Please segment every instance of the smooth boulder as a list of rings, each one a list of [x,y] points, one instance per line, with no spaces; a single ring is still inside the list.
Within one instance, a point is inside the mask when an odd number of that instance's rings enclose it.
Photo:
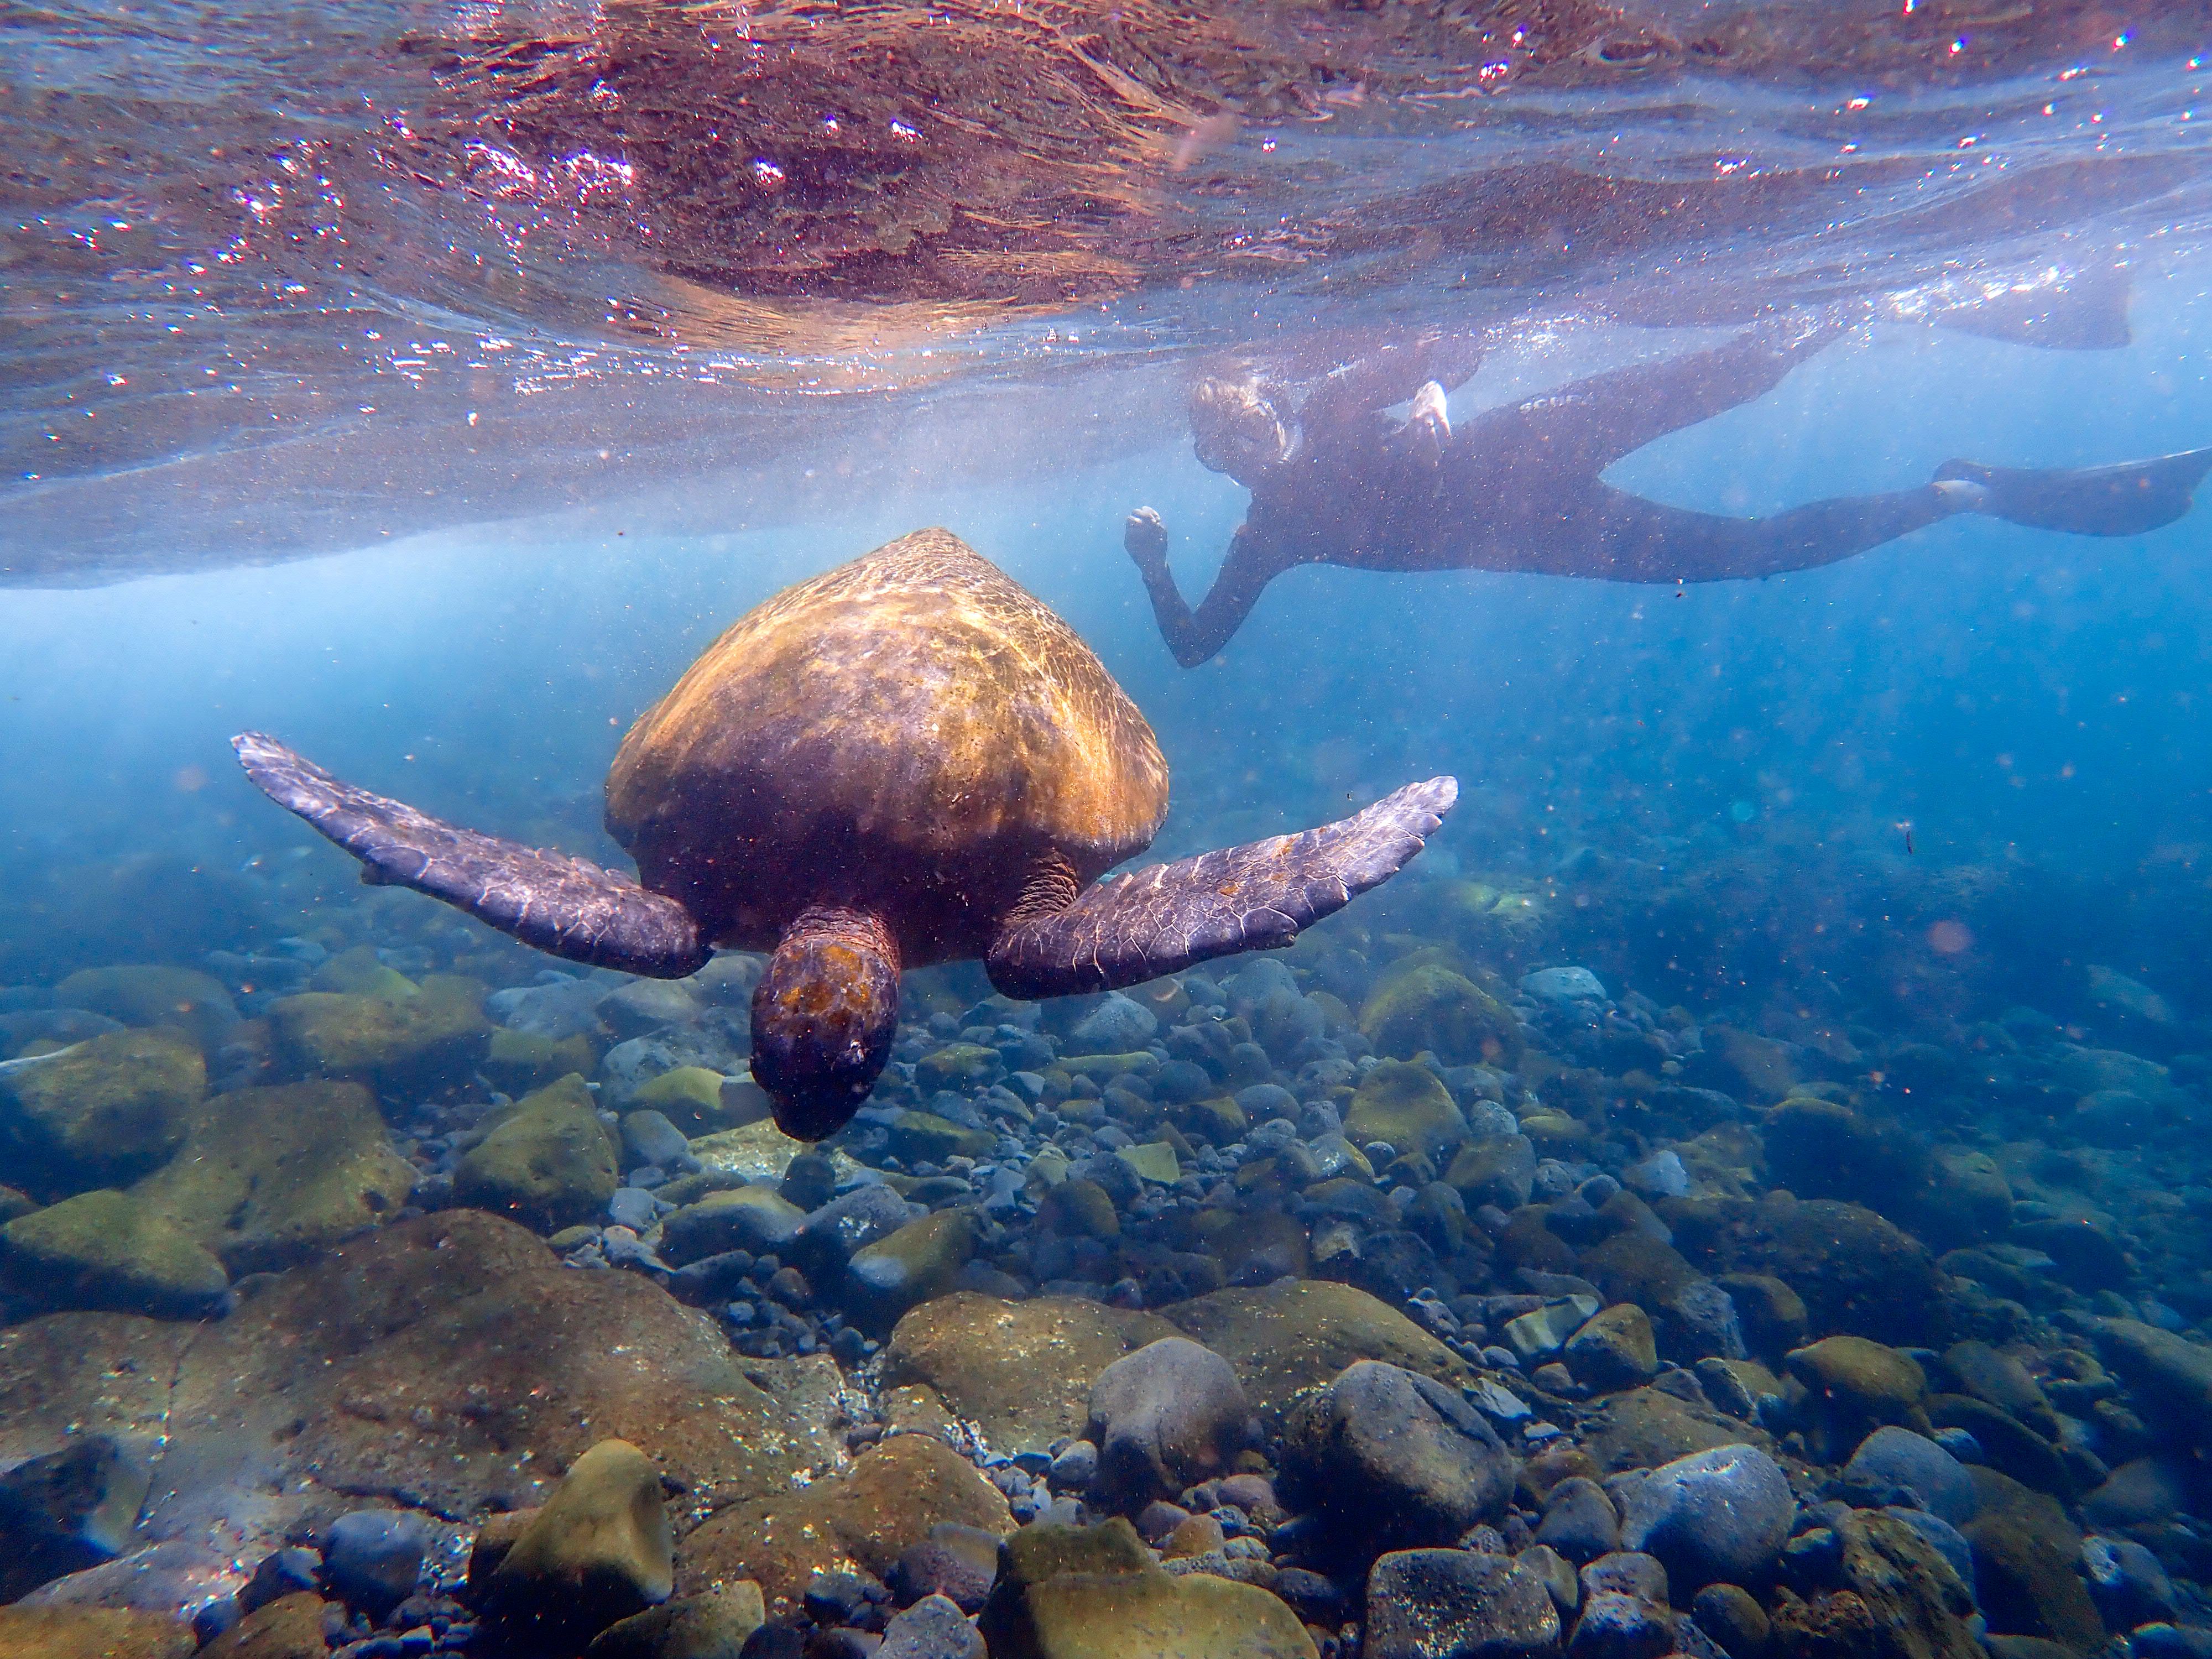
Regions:
[[[1255,1438],[1252,1413],[1232,1366],[1212,1351],[1184,1337],[1158,1340],[1108,1365],[1091,1389],[1087,1438],[1100,1449],[1100,1480],[1116,1500],[1133,1506],[1152,1498],[1169,1496],[1229,1471],[1234,1458]]]
[[[1487,1422],[1452,1390],[1428,1377],[1379,1362],[1364,1360],[1349,1366],[1331,1383],[1301,1398],[1285,1422],[1282,1480],[1294,1505],[1319,1509],[1343,1534],[1375,1550],[1449,1543],[1479,1522],[1498,1520],[1516,1482],[1517,1465]]]

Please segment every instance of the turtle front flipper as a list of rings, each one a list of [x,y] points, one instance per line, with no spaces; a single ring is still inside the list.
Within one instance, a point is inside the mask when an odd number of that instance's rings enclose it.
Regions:
[[[1005,995],[1033,999],[1128,986],[1227,954],[1288,945],[1304,927],[1343,907],[1352,897],[1389,878],[1420,849],[1457,799],[1456,780],[1444,775],[1401,788],[1351,817],[1292,836],[1277,836],[1149,868],[1092,886],[1061,911],[1018,920],[1001,932],[985,959],[990,981]]]
[[[363,862],[363,881],[407,886],[456,906],[533,947],[563,958],[655,977],[676,978],[698,970],[713,955],[695,920],[683,905],[582,859],[533,848],[447,823],[404,805],[348,785],[268,736],[249,732],[232,739],[244,770],[258,788]]]

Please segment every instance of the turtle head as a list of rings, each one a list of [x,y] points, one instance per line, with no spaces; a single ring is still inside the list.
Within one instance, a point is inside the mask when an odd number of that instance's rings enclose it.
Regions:
[[[897,1023],[900,952],[880,917],[868,912],[817,906],[804,912],[787,927],[753,994],[751,1007],[753,1078],[770,1097],[776,1124],[786,1133],[807,1142],[823,1139],[843,1127],[867,1097],[888,1059]]]

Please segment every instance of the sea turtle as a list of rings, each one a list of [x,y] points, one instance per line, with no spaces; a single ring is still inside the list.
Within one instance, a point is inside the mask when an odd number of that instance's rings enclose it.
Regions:
[[[233,744],[254,783],[364,863],[363,880],[407,885],[454,904],[532,945],[562,957],[665,978],[696,972],[718,945],[774,952],[751,1002],[752,1070],[788,1133],[818,1140],[848,1121],[881,1073],[895,1032],[901,969],[980,957],[1000,992],[1028,1000],[1130,985],[1224,954],[1289,944],[1301,928],[1391,876],[1419,849],[1457,797],[1449,775],[1407,786],[1345,820],[1096,882],[1103,872],[1150,845],[1168,809],[1168,769],[1149,725],[1093,653],[1054,612],[948,532],[919,531],[770,598],[732,624],[625,736],[606,780],[606,827],[638,863],[636,883],[582,860],[483,836],[345,784],[264,734],[242,733]]]

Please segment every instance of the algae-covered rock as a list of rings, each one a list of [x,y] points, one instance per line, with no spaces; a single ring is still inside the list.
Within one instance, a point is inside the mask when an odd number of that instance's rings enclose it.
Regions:
[[[1752,1443],[1765,1450],[1771,1443],[1765,1432],[1707,1406],[1686,1401],[1654,1385],[1610,1396],[1586,1423],[1584,1443],[1599,1468],[1606,1473],[1637,1468],[1655,1468],[1684,1457],[1731,1444]]]
[[[1577,1330],[1565,1346],[1564,1362],[1577,1381],[1598,1391],[1650,1382],[1656,1374],[1659,1362],[1651,1321],[1635,1303],[1620,1303],[1600,1311]]]
[[[2081,1536],[2058,1501],[1990,1468],[1974,1467],[1968,1471],[1978,1493],[1978,1514],[1961,1528],[1972,1546],[1978,1603],[1993,1632],[2045,1638],[2086,1656],[2105,1642],[2105,1627],[2078,1568]]]
[[[312,992],[274,1000],[267,1011],[278,1054],[296,1075],[359,1080],[384,1094],[434,1088],[442,1083],[465,1079],[487,1052],[491,1030],[483,1012],[483,987],[473,979],[434,975],[424,979],[413,995],[398,998],[349,993]]]
[[[198,1659],[324,1659],[329,1650],[324,1627],[325,1603],[313,1591],[299,1591],[254,1607],[233,1626],[200,1650]]]
[[[1103,1486],[1133,1508],[1153,1498],[1169,1498],[1202,1481],[1231,1472],[1235,1457],[1250,1443],[1254,1426],[1249,1405],[1233,1370],[1217,1353],[1184,1338],[1170,1337],[1152,1343],[1107,1366],[1092,1388],[1086,1439],[1099,1449],[1099,1479]]]
[[[570,1649],[614,1622],[667,1600],[673,1589],[673,1540],[657,1468],[636,1447],[617,1438],[599,1442],[577,1458],[550,1497],[515,1538],[489,1581],[487,1609],[507,1633],[511,1645]]]
[[[675,1267],[732,1250],[742,1249],[758,1255],[781,1251],[787,1246],[805,1218],[805,1212],[766,1186],[747,1186],[714,1193],[672,1213],[664,1221],[662,1258]]]
[[[981,1089],[1004,1076],[1006,1066],[997,1049],[973,1043],[959,1042],[939,1048],[922,1056],[915,1064],[916,1083],[927,1092],[940,1090],[966,1091]]]
[[[974,1227],[967,1213],[956,1208],[923,1216],[855,1251],[847,1264],[848,1297],[853,1319],[865,1328],[886,1335],[907,1310],[950,1291],[959,1272],[975,1250]]]
[[[1160,1316],[1230,1362],[1262,1423],[1274,1423],[1298,1390],[1329,1382],[1353,1363],[1374,1358],[1455,1387],[1473,1378],[1468,1365],[1431,1334],[1374,1297],[1346,1284],[1311,1280],[1282,1282],[1261,1289],[1228,1289],[1165,1307]]]
[[[357,1084],[316,1081],[275,1088],[242,1090],[210,1097],[198,1110],[183,1147],[173,1162],[131,1188],[131,1197],[218,1256],[234,1274],[288,1265],[392,1214],[406,1202],[416,1179],[416,1169],[392,1149],[374,1099]]]
[[[1792,1411],[1806,1425],[1809,1440],[1820,1455],[1841,1459],[1875,1427],[1892,1424],[1926,1433],[1930,1427],[1924,1408],[1927,1389],[1924,1372],[1911,1356],[1863,1338],[1835,1335],[1791,1352],[1785,1360]]]
[[[49,1305],[142,1313],[162,1318],[199,1318],[222,1311],[228,1297],[228,1277],[220,1260],[156,1208],[130,1194],[98,1188],[18,1218],[0,1230],[0,1272],[18,1291]]]
[[[942,1164],[949,1156],[962,1155],[979,1158],[989,1156],[997,1138],[987,1130],[969,1128],[933,1114],[910,1109],[901,1112],[890,1129],[891,1149],[896,1156],[908,1163],[926,1162]]]
[[[1282,1459],[1287,1499],[1298,1507],[1320,1510],[1365,1553],[1392,1547],[1449,1544],[1478,1523],[1501,1519],[1516,1486],[1516,1463],[1488,1423],[1451,1388],[1395,1366],[1363,1360],[1297,1401],[1285,1419]]]
[[[976,1422],[994,1450],[1010,1455],[1045,1452],[1054,1443],[1079,1437],[1085,1429],[1091,1388],[1100,1372],[1126,1354],[1177,1331],[1157,1315],[1115,1308],[1086,1299],[1047,1297],[1015,1304],[963,1291],[915,1307],[898,1321],[884,1352],[884,1376],[887,1385],[927,1385],[956,1417]]]
[[[677,1599],[622,1620],[606,1628],[586,1648],[584,1659],[738,1659],[747,1638],[767,1620],[761,1587],[749,1580]]]
[[[1781,1659],[1982,1659],[1983,1650],[1966,1620],[1974,1611],[1973,1598],[1946,1559],[1913,1528],[1880,1511],[1851,1511],[1838,1528],[1841,1548],[1832,1586],[1815,1589],[1809,1601],[1786,1595],[1777,1602],[1771,1639]]]
[[[525,1030],[501,1028],[492,1030],[480,1068],[488,1080],[502,1091],[515,1096],[540,1088],[571,1073],[587,1075],[597,1067],[598,1057],[590,1039],[578,1033],[556,1038]]]
[[[1854,1334],[1885,1343],[1942,1346],[1949,1337],[1953,1318],[1948,1279],[1927,1247],[1873,1212],[1856,1205],[1830,1200],[1792,1201],[1771,1198],[1758,1206],[1753,1218],[1754,1248],[1736,1265],[1771,1272],[1797,1291],[1806,1303],[1813,1331]]]
[[[1380,1054],[1407,1060],[1428,1049],[1449,1064],[1488,1063],[1506,1069],[1518,1068],[1523,1048],[1519,1026],[1510,1009],[1462,975],[1434,963],[1417,962],[1391,970],[1377,985],[1361,1010],[1358,1026]]]
[[[610,1435],[650,1449],[654,1463],[699,1503],[730,1503],[788,1490],[793,1476],[828,1464],[827,1411],[779,1376],[774,1398],[747,1376],[720,1330],[635,1273],[571,1271],[524,1228],[481,1211],[454,1208],[359,1234],[311,1263],[258,1279],[226,1320],[191,1328],[113,1313],[56,1313],[0,1328],[0,1464],[50,1450],[74,1434],[107,1432],[134,1444],[165,1437],[159,1478],[140,1526],[143,1541],[192,1552],[218,1579],[375,1495],[404,1493],[422,1510],[463,1520],[542,1503],[557,1470]]]
[[[1023,1528],[1008,1544],[1000,1580],[979,1623],[993,1659],[1314,1659],[1318,1650],[1284,1601],[1254,1586],[1202,1573],[1176,1577],[1158,1568],[1127,1521],[1118,1518],[1087,1529],[1046,1523]]]
[[[205,1052],[211,1052],[240,1018],[230,994],[219,981],[199,970],[170,965],[125,964],[82,969],[66,977],[55,990],[55,1003],[58,1007],[82,1009],[106,1015],[132,1027],[168,1027],[181,1030]]]
[[[397,1001],[416,996],[419,988],[414,981],[383,963],[372,945],[357,945],[329,957],[316,967],[308,984],[313,991],[380,997]]]
[[[1470,1137],[1466,1119],[1438,1078],[1426,1067],[1386,1060],[1378,1063],[1358,1086],[1344,1121],[1344,1136],[1357,1146],[1383,1141],[1404,1155],[1426,1157],[1441,1166],[1450,1158],[1451,1151]]]
[[[723,1509],[687,1536],[678,1583],[687,1595],[749,1577],[760,1583],[772,1615],[788,1615],[817,1572],[864,1572],[878,1578],[889,1577],[902,1553],[929,1538],[933,1527],[949,1524],[1006,1534],[1014,1526],[1005,1498],[971,1464],[935,1438],[899,1433],[860,1455],[842,1476]]]
[[[599,1216],[618,1186],[617,1154],[613,1139],[598,1117],[590,1091],[581,1078],[574,1075],[525,1098],[458,1163],[453,1188],[459,1202],[507,1213],[548,1231]]]
[[[40,1064],[0,1077],[0,1128],[7,1135],[9,1178],[38,1195],[55,1196],[131,1179],[165,1162],[184,1138],[190,1113],[206,1094],[206,1064],[197,1045],[179,1031],[152,1029],[106,1032]]]
[[[626,1103],[630,1108],[660,1110],[689,1139],[738,1125],[739,1118],[728,1087],[735,1080],[704,1066],[690,1065],[673,1067],[638,1087]]]
[[[154,1613],[85,1606],[0,1606],[0,1659],[188,1659],[198,1644],[190,1626]]]
[[[1488,1203],[1510,1212],[1528,1203],[1532,1192],[1537,1160],[1534,1143],[1523,1134],[1516,1133],[1488,1137],[1461,1146],[1448,1168],[1444,1178],[1470,1208]]]

